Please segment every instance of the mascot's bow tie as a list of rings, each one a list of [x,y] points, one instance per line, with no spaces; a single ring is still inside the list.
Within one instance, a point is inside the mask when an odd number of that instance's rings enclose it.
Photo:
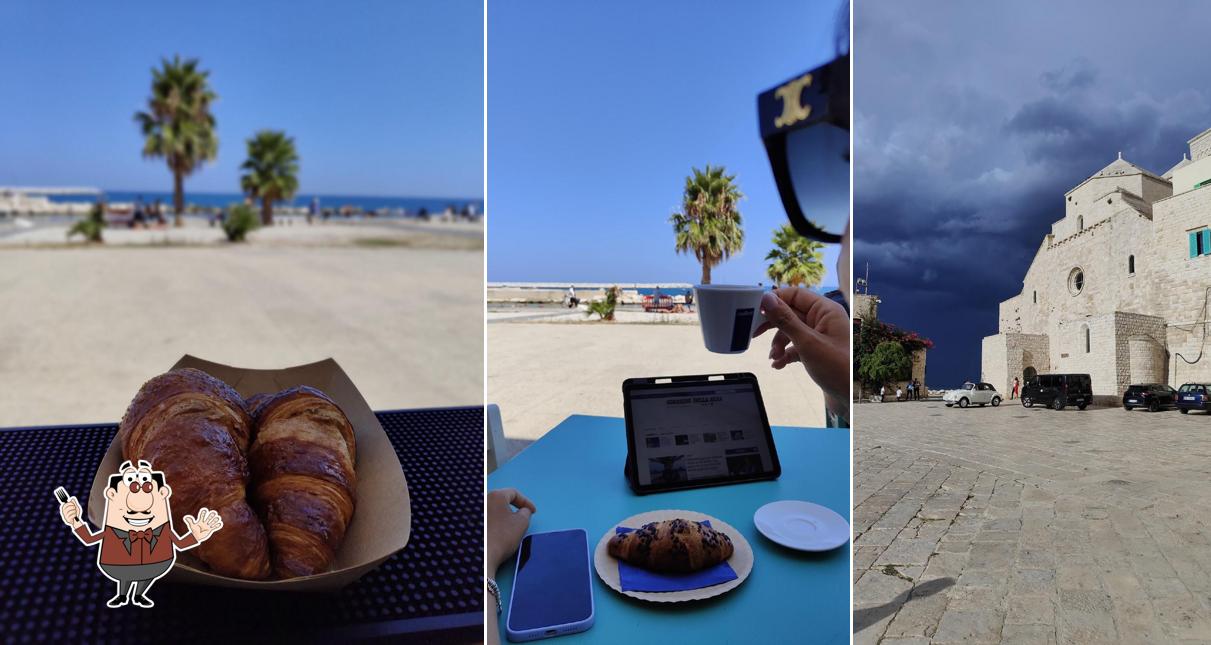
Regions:
[[[128,539],[133,542],[140,540],[144,540],[150,542],[153,536],[152,530],[145,530],[141,531],[137,530],[132,530],[128,532]]]

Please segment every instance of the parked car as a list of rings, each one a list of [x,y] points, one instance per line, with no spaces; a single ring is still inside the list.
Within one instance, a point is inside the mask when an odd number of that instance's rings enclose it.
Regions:
[[[1028,408],[1037,403],[1051,407],[1056,410],[1061,410],[1068,405],[1075,405],[1082,411],[1092,402],[1091,380],[1089,374],[1040,374],[1027,380],[1021,394],[1022,405]]]
[[[1151,412],[1156,412],[1162,409],[1176,408],[1177,391],[1165,384],[1153,383],[1147,384],[1134,384],[1129,386],[1123,396],[1123,406],[1125,410],[1129,411],[1135,408],[1145,408]]]
[[[1211,385],[1192,383],[1186,383],[1179,387],[1176,405],[1182,414],[1186,414],[1191,410],[1199,410],[1205,412],[1211,411]]]
[[[1002,399],[994,386],[988,383],[976,383],[966,382],[962,388],[947,391],[943,396],[943,401],[948,408],[957,405],[961,408],[965,408],[972,404],[983,406],[990,404],[995,407],[999,405]]]

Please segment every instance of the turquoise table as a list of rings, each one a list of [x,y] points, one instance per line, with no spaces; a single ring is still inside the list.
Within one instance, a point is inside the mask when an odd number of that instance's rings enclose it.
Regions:
[[[622,473],[626,447],[624,419],[615,417],[571,416],[488,477],[488,489],[515,487],[534,501],[539,511],[532,517],[531,533],[582,527],[588,532],[590,550],[619,520],[651,509],[687,509],[715,516],[737,528],[751,544],[755,558],[752,573],[741,586],[721,596],[702,601],[668,604],[643,602],[614,592],[593,573],[596,623],[588,632],[555,638],[556,642],[612,643],[642,642],[761,643],[850,643],[850,549],[847,545],[826,553],[814,554],[787,549],[767,539],[756,530],[751,516],[762,504],[781,499],[799,499],[821,504],[849,518],[849,430],[774,427],[774,437],[783,472],[779,480],[639,496],[632,493]],[[510,559],[496,574],[505,609],[499,622],[503,643],[515,561]]]

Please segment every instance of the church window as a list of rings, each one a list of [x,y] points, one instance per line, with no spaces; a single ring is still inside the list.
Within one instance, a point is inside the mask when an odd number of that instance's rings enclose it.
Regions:
[[[1071,270],[1068,279],[1068,287],[1073,296],[1081,293],[1085,284],[1085,277],[1081,268],[1077,267]]]
[[[1134,255],[1130,255],[1128,260],[1128,264],[1129,274],[1135,274],[1135,260]]]
[[[1086,324],[1083,327],[1084,337],[1085,353],[1090,353],[1091,347],[1091,333],[1089,328]]]
[[[1083,231],[1084,227],[1083,220],[1083,216],[1078,216],[1077,220],[1078,222],[1078,229],[1079,231]]]
[[[1211,255],[1211,229],[1203,229],[1201,230],[1189,232],[1189,257],[1192,258],[1205,255]]]
[[[1032,292],[1033,296],[1033,300],[1034,304],[1037,304],[1037,291],[1034,291]]]

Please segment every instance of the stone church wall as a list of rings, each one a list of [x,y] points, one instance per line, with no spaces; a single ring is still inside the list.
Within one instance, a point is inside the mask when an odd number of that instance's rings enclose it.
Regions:
[[[1165,381],[1176,387],[1184,382],[1211,382],[1211,254],[1190,258],[1189,232],[1211,227],[1211,185],[1172,195],[1171,184],[1140,173],[1091,178],[1065,195],[1065,217],[1054,223],[1025,275],[1021,293],[1000,303],[998,315],[999,334],[983,339],[982,379],[1006,389],[1030,362],[1039,373],[1089,372],[1098,398],[1117,397],[1131,383]],[[1191,142],[1193,159],[1211,157],[1211,132]],[[1116,187],[1138,195],[1152,206],[1148,208],[1114,191]],[[1080,291],[1071,287],[1071,275],[1079,267],[1085,280]]]

